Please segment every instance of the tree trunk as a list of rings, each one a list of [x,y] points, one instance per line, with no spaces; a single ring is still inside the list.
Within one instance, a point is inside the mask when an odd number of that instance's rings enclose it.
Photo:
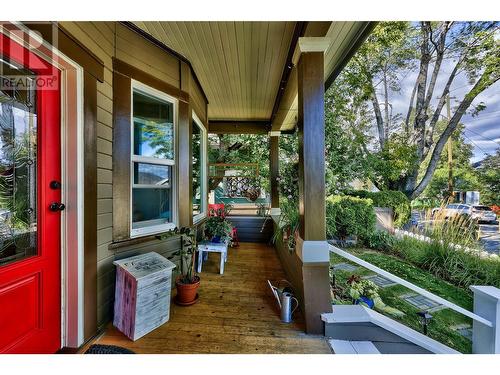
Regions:
[[[379,140],[380,149],[382,150],[384,148],[385,142],[386,137],[384,133],[384,123],[377,96],[373,84],[371,85],[372,89],[372,95],[371,99],[374,110],[377,125]]]

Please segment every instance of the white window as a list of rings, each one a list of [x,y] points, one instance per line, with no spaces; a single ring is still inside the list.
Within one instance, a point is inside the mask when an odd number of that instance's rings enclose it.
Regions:
[[[207,211],[207,132],[201,121],[193,111],[192,130],[192,201],[193,223],[195,223],[206,217]]]
[[[132,80],[131,117],[132,126],[131,159],[131,237],[163,232],[175,228],[177,219],[176,206],[175,145],[177,113],[177,100],[159,91]]]

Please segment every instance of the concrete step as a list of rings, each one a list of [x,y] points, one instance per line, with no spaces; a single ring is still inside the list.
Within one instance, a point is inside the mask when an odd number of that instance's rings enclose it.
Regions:
[[[331,339],[327,341],[335,354],[381,354],[374,344],[370,341],[353,341],[343,340]]]

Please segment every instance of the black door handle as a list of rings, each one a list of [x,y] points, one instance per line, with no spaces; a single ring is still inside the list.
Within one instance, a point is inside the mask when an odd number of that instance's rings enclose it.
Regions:
[[[65,209],[65,205],[61,203],[57,202],[54,202],[49,205],[49,209],[54,212],[61,211],[63,211]]]
[[[56,190],[61,189],[61,183],[58,181],[54,180],[52,181],[51,181],[49,186],[50,186],[51,189]]]

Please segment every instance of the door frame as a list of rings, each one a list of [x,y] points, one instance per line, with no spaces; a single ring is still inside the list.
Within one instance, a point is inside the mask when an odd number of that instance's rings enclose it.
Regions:
[[[61,71],[61,125],[61,201],[66,204],[66,210],[61,212],[61,342],[60,347],[80,347],[84,342],[84,241],[83,237],[84,227],[84,126],[83,94],[84,72],[82,67],[57,49],[57,32],[51,45],[44,41],[41,35],[29,29],[20,22],[0,22],[0,33],[7,35],[13,40],[53,65]]]

